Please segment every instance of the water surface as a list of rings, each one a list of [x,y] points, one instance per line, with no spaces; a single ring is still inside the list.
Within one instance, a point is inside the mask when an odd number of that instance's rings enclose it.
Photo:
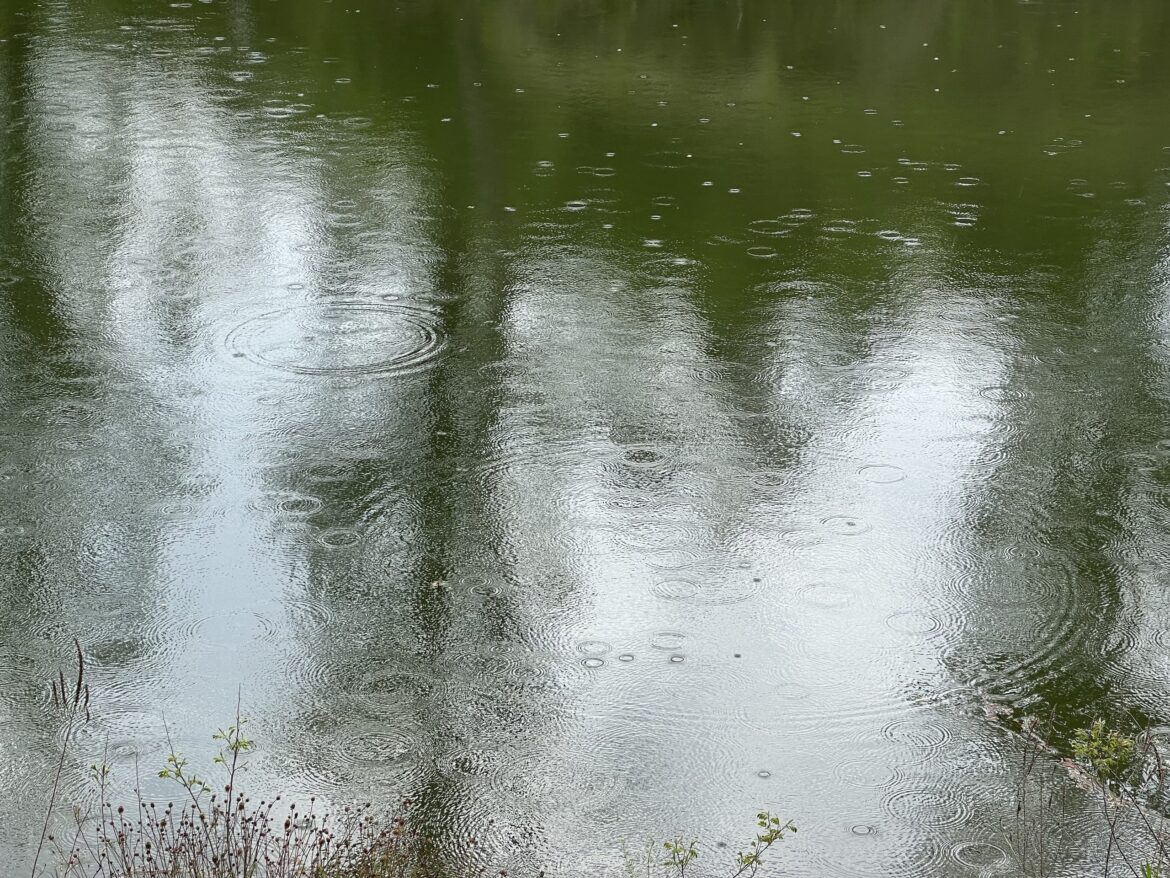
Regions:
[[[1099,714],[1170,722],[1170,235],[1170,8],[1158,0],[837,2],[311,2],[89,0],[86,4],[0,0],[0,817],[32,839],[59,737],[44,682],[80,638],[90,658],[95,711],[65,782],[71,800],[93,801],[82,768],[106,748],[124,789],[174,745],[200,760],[240,698],[261,746],[248,774],[255,788],[337,799],[414,797],[416,820],[446,861],[554,875],[596,874],[621,865],[620,844],[680,832],[737,845],[763,806],[798,822],[781,858],[792,874],[918,876],[1010,873],[1018,740],[1009,729],[1024,712],[1055,716],[1056,740]],[[1059,867],[1074,875],[1095,855],[1079,815]]]

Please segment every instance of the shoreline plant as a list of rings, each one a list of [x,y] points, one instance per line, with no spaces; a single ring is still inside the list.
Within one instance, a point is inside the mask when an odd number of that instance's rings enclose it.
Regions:
[[[423,837],[408,821],[412,800],[403,798],[397,811],[387,812],[366,803],[327,808],[311,796],[305,808],[280,796],[254,801],[239,786],[256,743],[243,732],[247,723],[237,699],[235,722],[211,735],[219,747],[211,765],[218,778],[197,773],[167,735],[168,755],[157,777],[175,783],[178,801],[157,802],[144,795],[138,776],[128,805],[112,805],[111,769],[105,761],[88,766],[97,797],[96,808],[72,807],[72,823],[63,834],[54,833],[63,779],[73,737],[91,719],[85,657],[79,641],[73,640],[77,672],[68,679],[61,670],[51,682],[52,705],[62,720],[61,741],[29,878],[449,878],[453,868],[432,866]],[[1095,803],[1106,841],[1100,870],[1104,878],[1117,874],[1138,878],[1170,878],[1170,794],[1168,766],[1151,729],[1128,734],[1098,718],[1069,738],[1069,756],[1064,757],[1049,743],[1038,719],[1025,717],[1020,728],[1025,743],[1018,777],[1015,826],[1009,837],[1020,875],[1046,878],[1056,872],[1054,841],[1071,821],[1059,774],[1067,774]],[[696,874],[704,850],[696,837],[677,836],[661,843],[649,842],[640,857],[624,854],[626,878],[687,878]],[[727,865],[703,870],[725,878],[756,878],[771,850],[798,827],[791,821],[761,810],[754,840]]]
[[[627,849],[624,852],[626,878],[654,878],[656,872],[664,878],[686,878],[689,869],[700,859],[701,847],[698,839],[679,836],[663,842],[660,849],[654,842],[647,843],[640,858],[634,858]],[[797,833],[797,828],[792,820],[785,821],[768,811],[762,811],[756,814],[759,831],[747,850],[737,853],[733,862],[734,868],[726,878],[753,878],[765,863],[763,857],[773,846],[783,840],[786,835]]]
[[[1139,878],[1167,878],[1170,874],[1170,828],[1167,765],[1152,730],[1147,728],[1130,735],[1099,718],[1073,733],[1068,743],[1072,758],[1062,758],[1048,742],[1035,718],[1025,718],[1022,728],[1026,741],[1017,790],[1016,823],[1012,839],[1021,875],[1049,878],[1056,868],[1048,836],[1070,822],[1066,803],[1056,792],[1063,784],[1055,783],[1055,773],[1064,772],[1090,797],[1101,823],[1105,844],[1099,868],[1103,878],[1118,874]],[[1051,756],[1049,772],[1041,771],[1040,755]]]
[[[62,671],[52,683],[53,703],[64,720],[63,737],[30,878],[451,878],[452,870],[431,865],[423,836],[408,823],[412,800],[402,799],[399,812],[382,812],[370,802],[327,809],[311,796],[305,808],[278,795],[254,801],[239,785],[256,743],[243,732],[247,723],[237,699],[235,722],[211,735],[220,748],[212,760],[212,771],[221,775],[218,779],[196,772],[167,735],[168,755],[157,776],[176,785],[176,800],[161,802],[145,796],[138,775],[129,804],[113,805],[111,769],[105,761],[89,765],[89,778],[97,794],[97,806],[84,811],[75,805],[67,833],[54,834],[59,795],[73,735],[90,719],[90,699],[83,650],[75,639],[77,676],[69,687]],[[797,827],[768,812],[757,814],[758,832],[746,851],[739,853],[727,878],[753,878],[764,863],[763,855]],[[686,878],[699,855],[699,841],[677,838],[665,842],[661,859],[648,854],[644,877]],[[508,870],[498,870],[499,878],[508,878]],[[631,878],[643,878],[639,868]]]

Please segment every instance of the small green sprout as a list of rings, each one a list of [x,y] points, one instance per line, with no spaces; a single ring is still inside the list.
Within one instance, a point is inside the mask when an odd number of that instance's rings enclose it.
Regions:
[[[1114,781],[1121,777],[1132,765],[1135,746],[1134,739],[1115,730],[1107,729],[1103,719],[1096,719],[1089,727],[1077,730],[1072,739],[1072,748],[1074,756],[1079,760],[1089,766],[1102,782]]]

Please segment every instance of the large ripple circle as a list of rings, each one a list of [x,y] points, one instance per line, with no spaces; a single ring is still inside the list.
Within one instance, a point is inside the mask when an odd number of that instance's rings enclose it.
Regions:
[[[444,347],[445,337],[429,312],[398,305],[357,302],[335,302],[318,305],[301,305],[277,310],[247,319],[227,335],[227,347],[234,356],[241,356],[256,364],[300,375],[318,376],[349,376],[406,374],[425,368],[434,361]]]

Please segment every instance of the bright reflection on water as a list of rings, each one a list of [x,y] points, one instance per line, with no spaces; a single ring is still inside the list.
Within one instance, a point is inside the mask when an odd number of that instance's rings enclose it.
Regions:
[[[248,777],[257,790],[384,801],[412,794],[419,822],[449,861],[581,875],[620,865],[620,843],[681,832],[738,844],[761,806],[794,818],[802,830],[781,855],[795,875],[988,875],[1016,869],[1009,843],[1021,713],[1054,713],[1059,731],[1124,711],[1164,724],[1170,671],[1170,306],[1166,224],[1170,177],[1170,7],[1159,1],[1019,3],[990,0],[723,4],[414,0],[393,4],[0,0],[0,583],[0,819],[31,839],[59,738],[44,683],[79,636],[89,652],[96,713],[65,782],[70,801],[92,801],[82,767],[107,747],[124,788],[163,760],[166,727],[197,761],[241,697],[261,748]],[[1073,873],[1093,842],[1053,845]]]

